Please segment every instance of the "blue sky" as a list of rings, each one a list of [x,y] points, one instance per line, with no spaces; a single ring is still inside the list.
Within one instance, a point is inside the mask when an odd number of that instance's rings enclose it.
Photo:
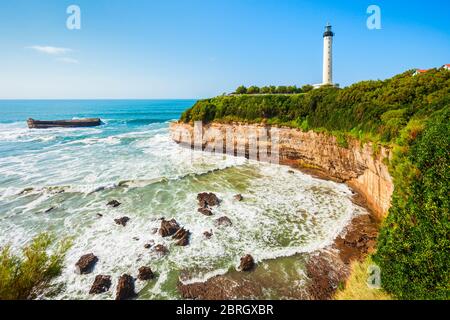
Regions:
[[[365,79],[383,79],[412,68],[427,68],[450,63],[450,2],[446,0],[411,1],[371,0],[338,1],[264,0],[63,0],[0,0],[0,99],[27,98],[204,98],[231,91],[239,85],[299,85],[321,82],[323,27],[329,21],[336,32],[334,47],[334,81],[344,86]],[[382,30],[370,30],[366,27],[367,7],[372,4],[379,5],[382,15]],[[81,30],[67,30],[66,25],[66,7],[76,3],[81,9]]]

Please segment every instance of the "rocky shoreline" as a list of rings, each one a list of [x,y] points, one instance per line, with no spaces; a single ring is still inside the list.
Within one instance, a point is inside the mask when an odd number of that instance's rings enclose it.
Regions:
[[[383,159],[390,157],[390,150],[381,148],[376,155],[371,144],[362,145],[357,141],[351,141],[347,147],[340,146],[335,137],[313,132],[304,133],[296,129],[283,128],[279,150],[280,164],[290,166],[315,177],[347,184],[354,191],[353,202],[367,210],[369,214],[355,217],[331,246],[308,255],[306,266],[306,274],[309,280],[304,290],[289,292],[287,299],[331,300],[339,285],[349,277],[351,261],[361,261],[375,248],[380,222],[385,215],[390,205],[390,198],[393,188],[392,180]],[[253,277],[235,277],[232,270],[225,274],[213,277],[204,282],[184,284],[180,281],[177,287],[183,298],[205,300],[226,299],[253,299],[262,298],[262,287]],[[182,133],[193,133],[193,127],[188,124],[172,123],[171,128],[172,137],[177,143],[189,147],[193,147],[193,141],[185,138],[190,136]],[[256,125],[228,124],[213,124],[214,129],[224,132],[228,129],[232,132],[250,130],[263,127]],[[202,139],[203,149],[208,143],[213,145],[217,143],[214,137],[208,136],[206,141]],[[234,136],[234,143],[240,137]],[[248,149],[248,140],[244,144]],[[249,156],[246,149],[245,155]],[[270,150],[271,146],[265,146]]]
[[[345,281],[349,275],[351,262],[356,260],[361,261],[375,248],[379,228],[379,224],[371,214],[356,216],[330,247],[325,248],[309,254],[296,254],[301,259],[307,256],[306,269],[306,274],[309,280],[303,290],[289,289],[283,298],[307,300],[328,300],[332,298],[339,285]],[[252,276],[253,270],[247,276],[241,276],[237,270],[231,270],[225,274],[212,277],[204,282],[189,283],[185,284],[180,281],[176,285],[183,299],[206,300],[258,299],[264,299],[264,290],[263,285],[278,285],[273,283],[261,283],[261,278],[256,275]],[[256,264],[255,269],[262,268]]]

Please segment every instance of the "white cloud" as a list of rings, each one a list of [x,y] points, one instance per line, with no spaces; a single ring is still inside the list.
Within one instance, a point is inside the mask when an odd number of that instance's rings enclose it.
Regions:
[[[51,55],[62,55],[72,51],[72,50],[68,48],[64,48],[49,46],[31,46],[26,48],[31,49],[41,53],[43,53]]]
[[[77,64],[80,62],[77,60],[72,58],[64,57],[62,58],[58,58],[55,60],[62,62],[70,64]]]

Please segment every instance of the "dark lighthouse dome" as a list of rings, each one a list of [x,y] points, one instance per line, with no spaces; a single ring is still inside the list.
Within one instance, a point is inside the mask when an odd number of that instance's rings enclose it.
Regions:
[[[331,29],[333,27],[329,24],[325,27],[326,31],[324,33],[323,37],[333,37],[334,35],[334,34]]]

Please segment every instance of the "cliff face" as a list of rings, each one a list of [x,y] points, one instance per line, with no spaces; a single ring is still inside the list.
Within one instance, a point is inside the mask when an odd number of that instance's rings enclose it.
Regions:
[[[346,147],[340,145],[335,137],[325,133],[307,132],[290,128],[277,128],[260,125],[226,124],[214,123],[205,125],[201,128],[182,123],[172,123],[170,128],[172,139],[178,143],[191,147],[198,145],[204,149],[211,149],[215,147],[216,151],[230,153],[230,146],[234,149],[231,153],[261,160],[279,160],[279,164],[294,164],[300,167],[313,168],[321,171],[327,175],[343,181],[364,197],[369,207],[379,219],[385,217],[390,206],[390,201],[394,186],[387,167],[382,160],[391,156],[390,149],[380,147],[375,154],[371,143],[367,143],[362,146],[358,140],[347,141]],[[261,154],[268,150],[269,158],[265,159]]]

